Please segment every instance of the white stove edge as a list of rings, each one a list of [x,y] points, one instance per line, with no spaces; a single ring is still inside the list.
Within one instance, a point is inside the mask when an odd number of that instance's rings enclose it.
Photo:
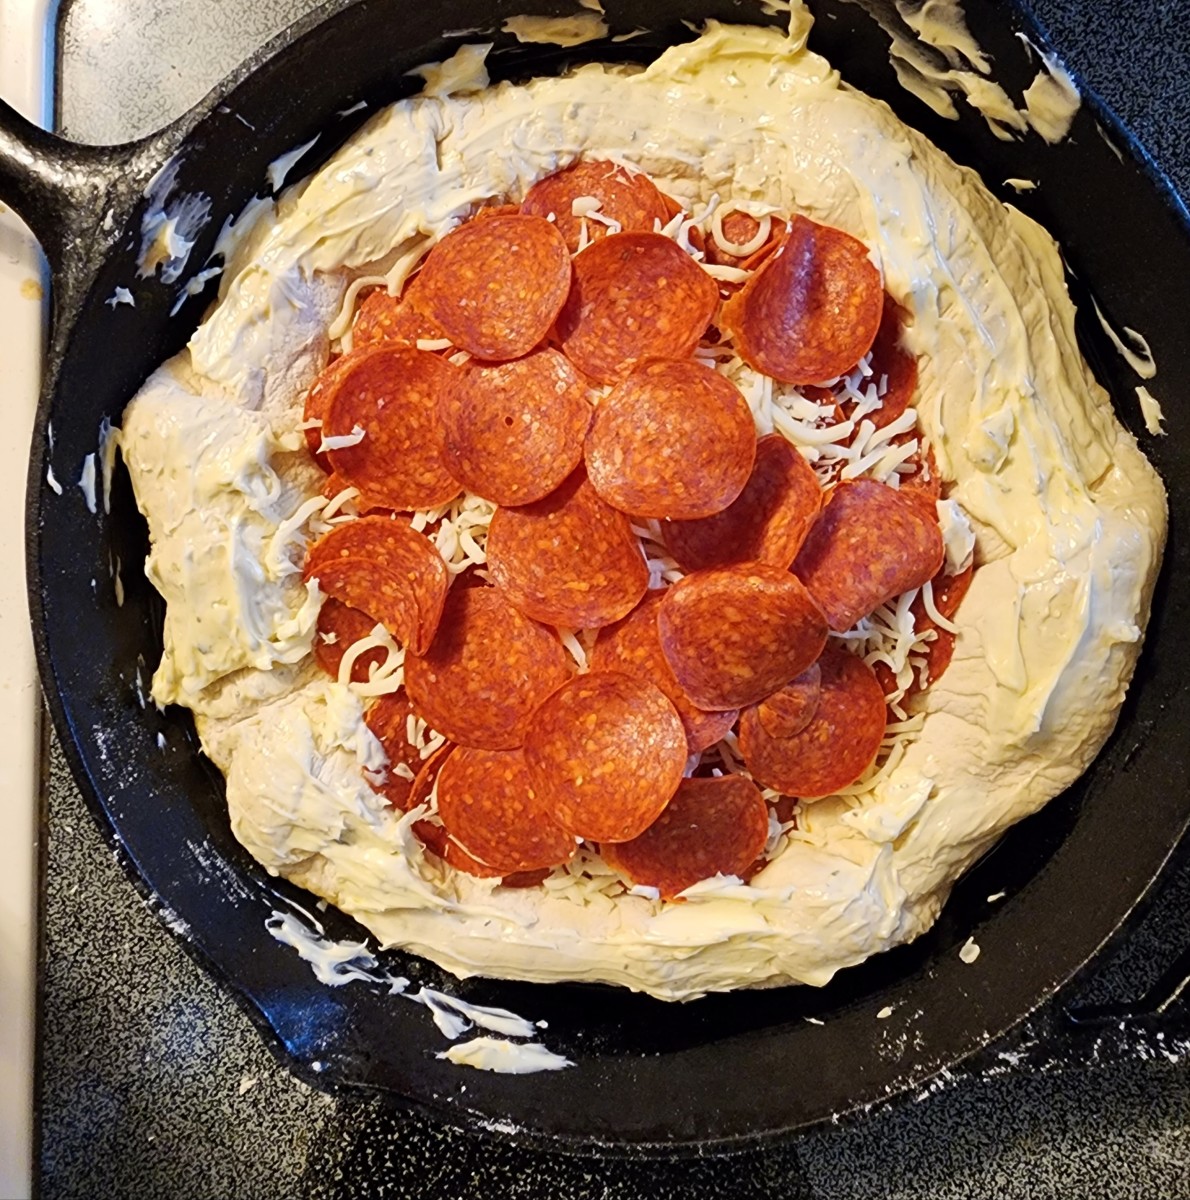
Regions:
[[[47,307],[48,281],[45,263],[30,232],[10,209],[0,210],[0,361],[5,364],[0,400],[6,436],[19,458],[0,474],[0,650],[0,726],[6,730],[0,762],[0,1136],[0,1196],[18,1200],[32,1193],[33,1091],[36,989],[37,867],[41,703],[28,617],[24,564],[25,455],[30,442],[40,382]],[[53,37],[57,0],[0,0],[0,96],[32,121],[46,126],[50,118]]]

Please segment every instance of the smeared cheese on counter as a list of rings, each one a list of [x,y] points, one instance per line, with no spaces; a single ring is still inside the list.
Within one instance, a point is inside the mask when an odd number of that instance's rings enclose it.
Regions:
[[[875,102],[846,87],[826,61],[804,49],[809,17],[795,6],[790,33],[710,24],[696,41],[671,49],[646,69],[597,66],[471,95],[413,98],[376,115],[312,178],[252,215],[222,277],[219,300],[184,352],[148,381],[125,413],[123,447],[153,542],[147,570],[168,601],[165,656],[154,678],[153,697],[190,705],[207,752],[225,774],[233,831],[260,863],[353,914],[387,946],[401,946],[463,976],[606,981],[674,1000],[745,986],[827,982],[837,970],[918,935],[933,922],[954,881],[1009,825],[1037,809],[1081,774],[1112,728],[1135,662],[1165,535],[1164,489],[1080,357],[1058,251],[1050,237]],[[264,570],[269,537],[320,489],[321,475],[293,445],[306,389],[326,359],[329,330],[355,278],[384,278],[395,292],[429,246],[484,201],[513,196],[583,154],[633,163],[693,212],[711,202],[800,212],[862,238],[881,265],[888,290],[913,316],[905,337],[920,361],[919,417],[944,477],[955,481],[947,557],[977,561],[950,668],[924,698],[919,732],[865,790],[804,805],[770,863],[750,882],[706,880],[678,904],[609,890],[595,863],[539,888],[510,889],[451,870],[424,852],[411,826],[426,810],[398,814],[373,792],[360,772],[384,763],[352,688],[321,676],[306,653],[318,602],[292,574]],[[498,1053],[476,1038],[475,1054]]]

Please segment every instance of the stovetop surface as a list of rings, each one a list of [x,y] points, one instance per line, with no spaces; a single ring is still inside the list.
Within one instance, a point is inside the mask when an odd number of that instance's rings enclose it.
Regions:
[[[543,1156],[494,1139],[476,1139],[374,1101],[333,1099],[309,1089],[278,1066],[241,1010],[195,965],[139,898],[101,839],[55,745],[49,755],[40,1090],[40,1185],[45,1197],[278,1197],[415,1196],[444,1200],[499,1197],[612,1198],[797,1197],[1190,1197],[1190,1027],[1177,1004],[1161,1015],[1130,1017],[1190,943],[1190,863],[1173,873],[1143,924],[1088,980],[1013,1035],[905,1105],[762,1152],[664,1165]],[[192,0],[64,0],[59,17],[58,125],[79,140],[113,141],[148,132],[193,103],[255,47],[313,6],[310,0],[276,0],[231,6]],[[1122,115],[1186,197],[1190,195],[1190,3],[1140,0],[1112,11],[1085,0],[1034,0],[1034,9],[1071,66]],[[1088,1018],[1080,1027],[1066,1018],[1068,1008]]]

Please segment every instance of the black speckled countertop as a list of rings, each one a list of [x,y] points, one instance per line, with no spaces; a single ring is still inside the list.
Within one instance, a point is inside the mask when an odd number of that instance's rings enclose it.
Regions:
[[[39,1094],[41,1195],[50,1198],[137,1198],[424,1197],[429,1199],[692,1200],[699,1197],[846,1198],[1133,1198],[1147,1200],[1190,1198],[1190,1074],[1185,1047],[1143,1040],[1098,1063],[1059,1062],[1032,1053],[1029,1066],[962,1076],[920,1100],[763,1152],[666,1164],[542,1156],[495,1139],[478,1140],[373,1101],[337,1100],[311,1090],[281,1069],[243,1013],[201,972],[135,892],[103,842],[55,746],[49,756]],[[59,109],[65,133],[104,141],[145,131],[190,104],[249,50],[312,5],[306,0],[211,4],[205,0],[64,0],[60,16]],[[1111,7],[1084,0],[1034,0],[1034,8],[1070,67],[1130,124],[1185,196],[1190,196],[1190,4],[1185,0],[1135,0]],[[1104,995],[1129,995],[1129,981],[1156,971],[1170,946],[1190,943],[1190,868],[1183,868],[1138,935],[1113,957],[1094,986]]]

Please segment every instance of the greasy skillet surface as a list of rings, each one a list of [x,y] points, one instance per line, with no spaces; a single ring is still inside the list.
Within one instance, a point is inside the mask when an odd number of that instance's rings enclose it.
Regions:
[[[430,16],[393,4],[359,3],[320,27],[308,21],[261,55],[230,93],[205,104],[155,147],[84,156],[76,163],[77,185],[116,203],[110,245],[97,234],[105,204],[77,207],[51,251],[59,303],[47,395],[33,452],[29,511],[31,599],[43,674],[54,717],[85,794],[120,846],[138,882],[185,923],[190,950],[233,986],[259,1025],[274,1032],[293,1069],[314,1084],[376,1087],[434,1109],[458,1124],[496,1118],[558,1148],[596,1142],[646,1150],[693,1143],[735,1145],[821,1121],[904,1090],[985,1043],[1042,1001],[1118,927],[1160,866],[1190,814],[1183,729],[1189,715],[1177,654],[1187,602],[1169,583],[1187,570],[1181,532],[1189,467],[1177,451],[1187,435],[1178,396],[1163,389],[1170,437],[1158,443],[1142,434],[1129,378],[1092,325],[1081,323],[1098,370],[1171,488],[1172,540],[1141,670],[1116,734],[1086,778],[1038,816],[1018,826],[958,888],[935,929],[914,944],[846,973],[829,988],[739,993],[675,1007],[602,987],[456,982],[424,962],[394,953],[381,957],[398,974],[549,1022],[545,1041],[578,1065],[557,1075],[506,1077],[459,1070],[432,1057],[445,1044],[423,1010],[361,983],[333,991],[316,983],[308,967],[266,933],[263,920],[289,896],[306,906],[310,897],[269,879],[230,837],[219,775],[200,758],[188,718],[139,707],[137,675],[145,689],[159,652],[160,604],[141,573],[146,538],[125,478],[117,479],[110,518],[91,518],[74,483],[104,414],[114,419],[149,369],[184,343],[204,307],[197,299],[168,321],[176,289],[133,277],[140,186],[173,140],[185,138],[179,187],[212,196],[212,219],[190,261],[198,270],[224,218],[250,199],[275,155],[323,133],[295,176],[317,165],[358,119],[333,115],[362,98],[381,104],[408,92],[405,68],[450,52],[434,30],[488,24],[492,7],[453,0]],[[1166,381],[1186,378],[1190,355],[1178,318],[1190,302],[1190,242],[1167,200],[1135,164],[1116,160],[1084,107],[1071,139],[1057,148],[996,143],[977,118],[957,127],[930,117],[892,84],[882,37],[860,9],[839,4],[813,40],[856,85],[883,97],[960,160],[978,165],[992,184],[1012,174],[1040,180],[1040,191],[1016,202],[1056,232],[1076,273],[1092,281],[1105,311],[1149,336]],[[669,35],[610,47],[581,47],[584,57],[645,56],[663,42],[688,36],[676,16],[759,17],[743,6],[667,3],[607,5],[614,33],[648,21]],[[1000,7],[967,4],[975,34],[995,55],[1010,86],[1032,75]],[[514,76],[556,69],[565,57],[550,48],[506,48],[500,40],[493,73]],[[52,464],[67,493],[59,498],[44,485],[50,422],[55,430]],[[326,924],[332,936],[361,936],[351,920],[331,913]],[[975,965],[963,965],[956,951],[971,933],[983,949]],[[134,288],[137,307],[103,305],[117,285]],[[124,606],[115,604],[108,570],[120,560]],[[1008,898],[989,908],[985,896],[1001,890]],[[55,200],[27,192],[26,203]]]

